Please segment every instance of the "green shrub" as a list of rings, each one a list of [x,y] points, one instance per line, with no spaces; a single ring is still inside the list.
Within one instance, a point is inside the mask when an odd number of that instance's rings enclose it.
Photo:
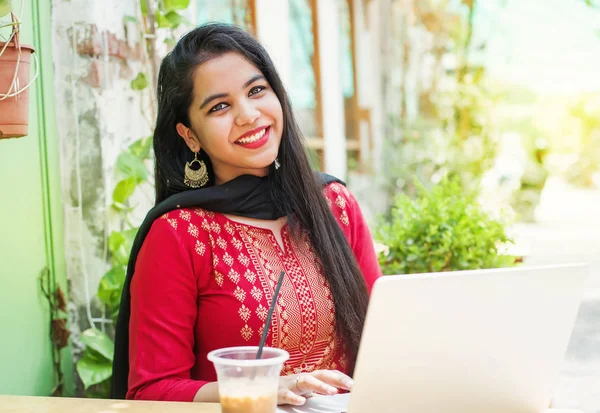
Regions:
[[[398,196],[392,208],[389,220],[382,219],[376,233],[378,242],[384,245],[384,250],[378,257],[384,274],[402,274],[505,267],[514,265],[516,258],[501,254],[500,249],[505,243],[512,243],[505,233],[504,222],[493,218],[481,208],[477,201],[478,190],[466,191],[457,179],[446,179],[429,190],[418,184],[417,196],[413,199],[405,195]]]

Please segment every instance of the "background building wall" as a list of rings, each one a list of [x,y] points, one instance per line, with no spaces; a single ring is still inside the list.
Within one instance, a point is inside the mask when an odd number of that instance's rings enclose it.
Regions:
[[[344,180],[347,173],[347,162],[343,94],[341,78],[341,58],[340,21],[339,6],[336,0],[318,0],[317,7],[318,31],[319,35],[316,43],[320,50],[321,86],[325,165],[325,171]]]
[[[55,73],[56,107],[64,216],[66,262],[73,310],[72,330],[76,333],[93,325],[101,327],[103,316],[95,298],[100,279],[109,268],[107,261],[107,236],[118,224],[110,207],[116,181],[115,166],[119,153],[133,141],[150,134],[153,121],[152,113],[142,113],[143,93],[131,89],[130,82],[141,69],[143,51],[136,23],[127,23],[126,16],[138,17],[139,12],[136,1],[109,0],[101,2],[90,0],[52,0],[52,36]],[[139,211],[147,211],[153,203],[152,190],[136,195]],[[74,334],[75,351],[81,348]]]
[[[352,22],[356,35],[355,43],[357,88],[359,108],[369,111],[369,122],[363,120],[360,122],[361,148],[365,160],[361,169],[349,173],[348,182],[351,189],[359,201],[364,214],[369,223],[374,224],[378,214],[383,213],[382,206],[387,204],[385,193],[381,189],[381,181],[385,179],[386,166],[382,161],[386,117],[389,113],[389,108],[384,101],[384,87],[383,83],[385,51],[383,41],[389,34],[389,0],[348,0],[354,3],[354,18]]]

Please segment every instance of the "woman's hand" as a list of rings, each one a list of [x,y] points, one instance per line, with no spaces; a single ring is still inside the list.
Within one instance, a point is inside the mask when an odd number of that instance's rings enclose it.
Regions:
[[[306,398],[314,394],[331,395],[337,394],[339,389],[350,391],[353,385],[353,380],[348,376],[336,370],[318,370],[313,372],[284,376],[280,377],[278,396],[278,404],[302,405],[306,402]]]

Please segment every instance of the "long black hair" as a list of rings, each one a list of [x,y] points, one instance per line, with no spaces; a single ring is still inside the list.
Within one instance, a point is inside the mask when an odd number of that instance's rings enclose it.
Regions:
[[[182,138],[175,132],[178,121],[190,128],[189,110],[193,97],[193,75],[198,65],[229,52],[238,53],[260,70],[277,96],[282,106],[284,125],[278,157],[281,168],[276,171],[273,165],[269,171],[272,195],[278,206],[288,217],[292,227],[306,231],[329,283],[335,304],[336,331],[351,354],[353,364],[357,353],[367,308],[368,296],[365,282],[350,246],[328,205],[322,192],[322,187],[311,167],[303,145],[304,140],[294,116],[289,100],[281,80],[269,55],[256,39],[238,27],[216,23],[209,23],[195,29],[181,38],[173,50],[166,56],[161,65],[158,80],[158,114],[154,137],[156,192],[157,203],[176,193],[189,189],[183,182],[185,162],[192,159],[192,154]],[[207,164],[211,181],[208,185],[215,184],[209,157],[202,151],[201,156]]]

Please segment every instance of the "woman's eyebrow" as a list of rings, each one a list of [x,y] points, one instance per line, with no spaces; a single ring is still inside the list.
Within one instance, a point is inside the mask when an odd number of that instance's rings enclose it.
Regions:
[[[245,83],[242,89],[244,89],[252,84],[258,80],[266,80],[264,76],[262,74],[258,74],[254,76],[251,79]]]
[[[223,98],[229,96],[227,93],[221,93],[217,94],[211,95],[204,99],[204,100],[200,106],[200,109],[202,109],[210,102],[217,99]],[[254,76],[243,85],[242,89],[246,88],[250,85],[258,80],[265,80],[265,79],[264,75],[260,74],[258,74]]]

